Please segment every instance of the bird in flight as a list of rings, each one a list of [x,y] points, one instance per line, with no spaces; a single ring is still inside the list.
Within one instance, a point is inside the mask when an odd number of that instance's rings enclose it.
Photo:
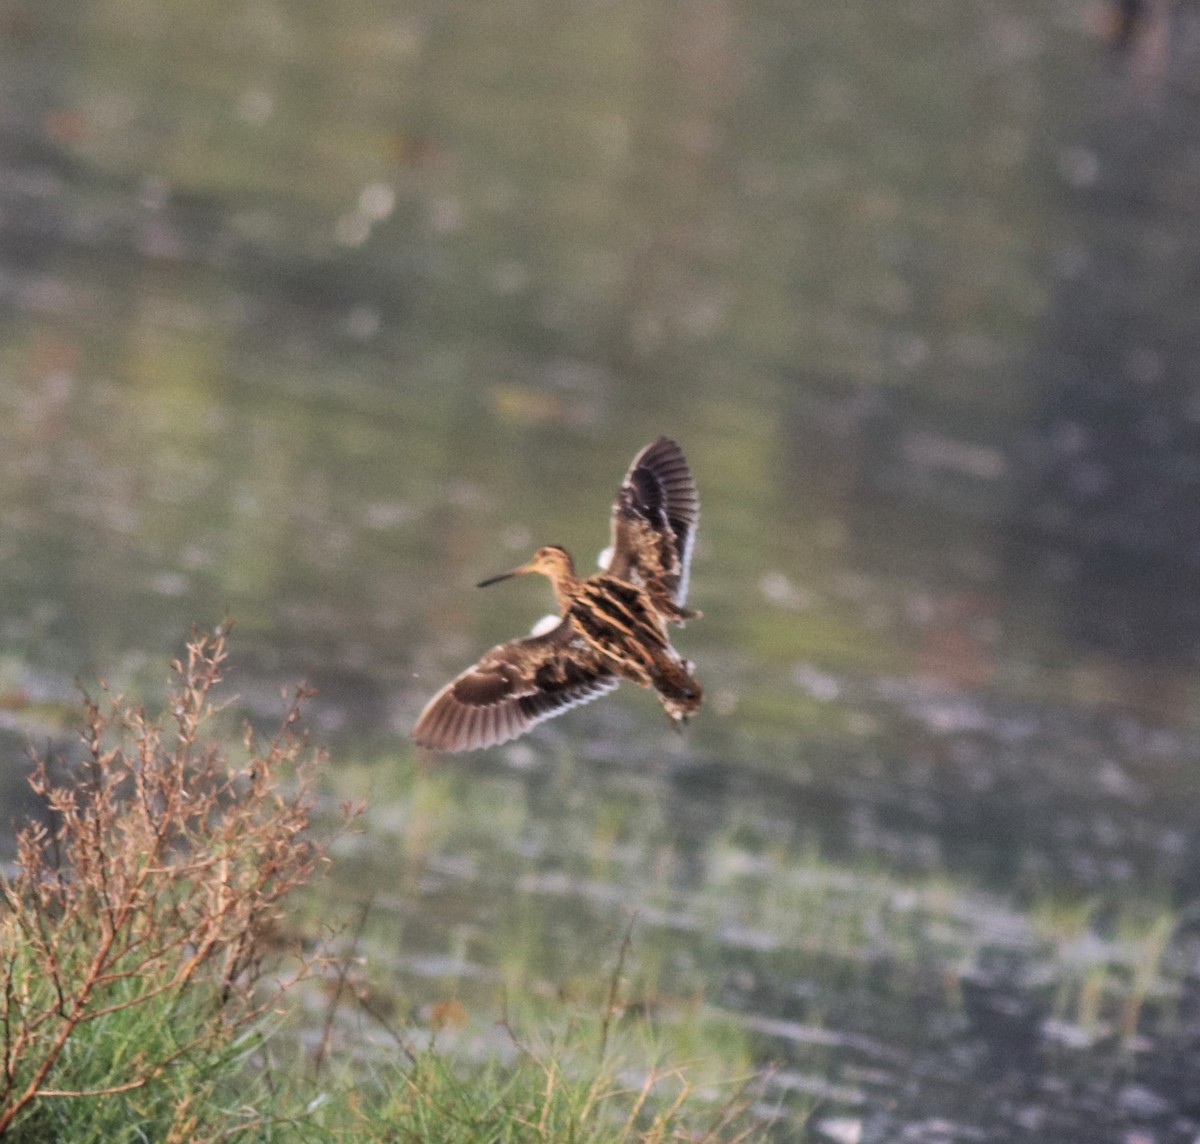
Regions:
[[[561,618],[553,629],[497,645],[437,693],[424,708],[411,734],[419,745],[437,751],[462,751],[500,744],[524,734],[538,723],[614,689],[623,678],[655,690],[666,713],[677,729],[702,702],[702,690],[689,664],[670,645],[666,624],[700,616],[685,606],[691,557],[700,510],[694,479],[679,445],[661,436],[637,453],[623,481],[611,512],[611,555],[603,572],[588,577],[577,576],[571,555],[561,546],[540,547],[531,560],[509,572],[481,581],[479,588],[525,573],[539,573],[551,580]]]

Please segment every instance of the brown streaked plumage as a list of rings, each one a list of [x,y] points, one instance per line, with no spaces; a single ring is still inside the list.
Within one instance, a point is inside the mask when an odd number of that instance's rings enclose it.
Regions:
[[[623,678],[654,689],[671,721],[679,727],[702,702],[702,690],[689,664],[671,647],[666,626],[700,615],[685,607],[691,553],[700,511],[695,484],[678,444],[662,436],[638,452],[619,490],[611,515],[611,554],[605,571],[589,577],[576,576],[570,553],[558,546],[541,547],[527,564],[481,582],[481,587],[521,574],[538,573],[550,578],[562,620],[548,633],[516,639],[491,649],[430,700],[415,725],[412,736],[422,747],[453,752],[484,747],[518,737],[541,721],[612,690]]]

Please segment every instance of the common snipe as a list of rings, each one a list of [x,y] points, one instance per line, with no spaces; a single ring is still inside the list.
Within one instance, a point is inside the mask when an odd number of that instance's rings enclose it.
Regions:
[[[689,664],[670,645],[666,625],[700,615],[685,608],[690,560],[700,510],[695,484],[679,445],[662,436],[637,453],[624,479],[611,513],[611,553],[605,571],[588,577],[577,576],[570,553],[558,546],[541,547],[527,564],[481,582],[480,588],[520,574],[540,573],[551,580],[562,619],[552,630],[497,645],[435,695],[422,712],[412,733],[417,743],[433,750],[454,751],[481,748],[516,738],[540,722],[614,689],[622,678],[654,689],[668,716],[679,727],[702,702],[702,690]]]

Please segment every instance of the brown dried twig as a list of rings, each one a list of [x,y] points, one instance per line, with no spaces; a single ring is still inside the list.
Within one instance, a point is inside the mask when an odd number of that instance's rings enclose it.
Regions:
[[[115,697],[102,704],[85,695],[84,762],[57,781],[45,758],[36,758],[31,786],[45,801],[51,824],[31,823],[18,831],[16,872],[0,882],[0,1136],[33,1101],[114,1093],[146,1085],[179,1058],[200,1049],[223,1047],[268,1004],[253,988],[259,979],[265,931],[279,915],[282,899],[310,876],[321,855],[305,834],[310,806],[308,779],[314,759],[297,727],[303,688],[292,697],[279,732],[264,745],[247,729],[244,761],[235,764],[206,734],[226,659],[226,631],[193,634],[183,660],[172,663],[176,681],[159,720]],[[178,1000],[191,990],[208,1006],[206,1019],[189,1028],[181,1043],[132,1057],[129,1074],[93,1091],[50,1081],[62,1064],[65,1047],[86,1025],[148,1004]]]

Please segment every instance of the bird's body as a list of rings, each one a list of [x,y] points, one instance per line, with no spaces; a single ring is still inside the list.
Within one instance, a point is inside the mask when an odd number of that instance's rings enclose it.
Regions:
[[[551,578],[560,611],[573,633],[580,637],[613,674],[656,689],[669,714],[676,719],[684,717],[700,703],[700,686],[690,677],[690,669],[670,645],[666,627],[667,619],[682,619],[681,610],[668,595],[653,594],[645,587],[605,572],[584,578],[576,577],[570,555],[562,548],[549,547],[541,549],[535,558],[538,568]]]
[[[702,703],[702,691],[687,662],[671,647],[666,625],[699,615],[684,607],[692,546],[699,508],[694,482],[679,446],[661,437],[639,452],[624,480],[612,511],[612,555],[606,571],[587,577],[577,576],[569,553],[558,545],[540,548],[532,560],[508,573],[483,581],[481,587],[523,573],[540,573],[551,579],[561,618],[552,631],[499,644],[434,696],[419,718],[412,735],[419,744],[435,750],[463,750],[493,745],[521,735],[538,722],[610,691],[622,678],[654,689],[669,717],[678,726]]]

